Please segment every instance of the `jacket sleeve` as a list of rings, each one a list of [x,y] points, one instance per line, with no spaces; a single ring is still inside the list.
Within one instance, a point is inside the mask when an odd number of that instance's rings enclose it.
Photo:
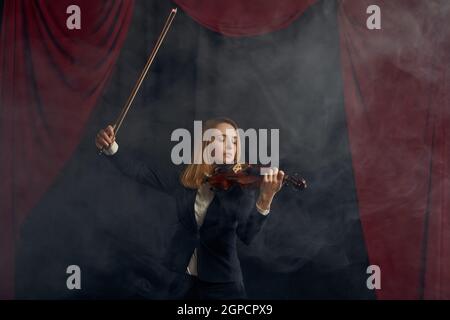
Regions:
[[[143,184],[168,194],[172,195],[177,187],[179,187],[179,182],[174,172],[169,172],[166,167],[162,167],[155,164],[155,161],[137,153],[127,146],[121,145],[114,154],[109,155],[107,154],[103,154],[115,167],[125,175]]]
[[[237,230],[237,234],[240,239],[248,246],[260,231],[263,226],[266,222],[269,214],[264,214],[259,211],[256,206],[256,197],[254,192],[245,192],[245,194],[242,198],[239,207],[240,207],[239,214]]]

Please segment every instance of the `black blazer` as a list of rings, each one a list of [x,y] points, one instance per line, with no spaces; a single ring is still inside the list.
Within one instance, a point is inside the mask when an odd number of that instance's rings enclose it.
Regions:
[[[150,159],[144,159],[134,156],[128,148],[121,146],[116,154],[107,157],[122,173],[142,183],[173,196],[176,202],[176,209],[179,222],[164,259],[164,263],[169,269],[181,273],[185,272],[195,248],[197,248],[197,264],[198,278],[204,281],[217,282],[242,281],[242,274],[236,248],[236,235],[248,246],[264,224],[268,217],[258,212],[256,208],[256,192],[252,190],[242,190],[239,186],[227,191],[216,191],[213,199],[207,210],[206,216],[202,225],[199,229],[195,217],[194,207],[197,190],[186,188],[181,184],[177,176],[164,174]]]

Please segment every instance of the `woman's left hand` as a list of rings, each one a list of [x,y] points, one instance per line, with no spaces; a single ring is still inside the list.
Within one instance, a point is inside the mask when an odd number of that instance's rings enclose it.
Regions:
[[[276,167],[273,167],[268,170],[267,174],[265,174],[263,179],[260,185],[260,192],[259,197],[257,202],[259,207],[265,210],[270,208],[271,203],[275,195],[281,188],[283,184],[284,172]]]

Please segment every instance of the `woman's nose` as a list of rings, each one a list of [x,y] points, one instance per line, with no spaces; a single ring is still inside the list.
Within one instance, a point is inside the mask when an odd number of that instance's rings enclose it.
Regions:
[[[228,150],[232,150],[233,148],[233,144],[232,142],[227,140],[225,144],[225,149]]]

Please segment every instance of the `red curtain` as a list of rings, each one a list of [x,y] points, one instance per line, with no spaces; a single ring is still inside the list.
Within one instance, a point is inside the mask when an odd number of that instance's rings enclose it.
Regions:
[[[0,298],[11,298],[13,294],[14,243],[21,223],[29,211],[38,201],[71,156],[80,140],[87,120],[110,76],[123,43],[132,15],[133,1],[100,1],[78,0],[43,1],[15,0],[5,1],[0,46],[0,127],[1,131],[0,138],[0,187],[1,191],[0,214],[1,227],[0,234]],[[71,5],[78,5],[81,10],[81,30],[70,30],[65,26],[68,15],[65,10]]]
[[[448,66],[450,61],[449,34],[446,22],[449,13],[446,1],[398,0],[342,0],[339,9],[345,101],[359,206],[370,263],[379,265],[381,269],[382,288],[377,292],[378,298],[387,299],[450,298],[450,209],[449,204],[450,118]],[[381,9],[381,30],[369,30],[366,26],[366,10],[369,5],[378,5]]]
[[[205,27],[227,36],[249,36],[258,35],[281,29],[287,26],[298,17],[311,5],[317,0],[294,0],[272,1],[250,0],[243,1],[239,0],[213,1],[207,0],[174,0],[178,5],[196,21]]]

